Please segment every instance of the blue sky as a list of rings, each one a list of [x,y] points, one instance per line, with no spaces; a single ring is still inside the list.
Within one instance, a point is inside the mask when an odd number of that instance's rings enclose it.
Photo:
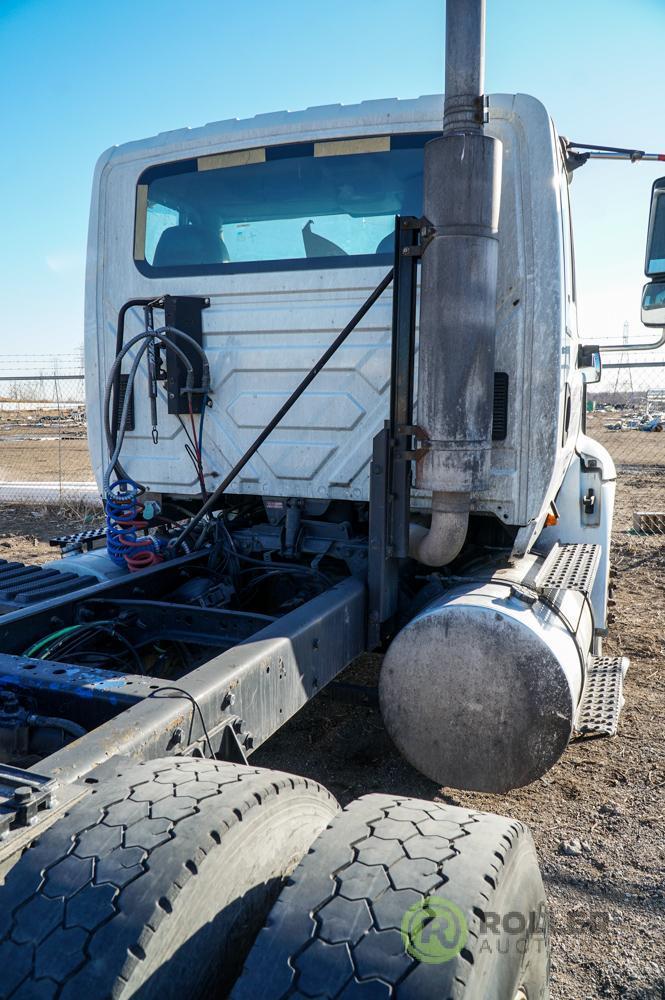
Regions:
[[[0,354],[72,352],[82,343],[84,258],[91,177],[98,154],[110,145],[178,127],[284,109],[385,97],[414,97],[443,89],[444,0],[338,0],[333,4],[300,0],[232,2],[228,0],[0,0],[0,91],[2,106],[0,293],[2,304]],[[665,36],[665,0],[488,0],[487,91],[528,92],[545,102],[561,133],[577,140],[665,151],[662,71]],[[630,321],[632,335],[648,334],[639,324],[639,303],[650,186],[665,166],[594,163],[577,172],[572,189],[581,321],[585,339],[620,338],[624,321]]]

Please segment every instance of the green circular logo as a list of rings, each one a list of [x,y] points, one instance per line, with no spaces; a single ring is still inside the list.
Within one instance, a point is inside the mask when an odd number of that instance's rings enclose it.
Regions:
[[[422,962],[432,964],[443,964],[459,954],[467,941],[468,931],[466,919],[461,909],[450,900],[436,896],[429,896],[411,906],[405,912],[400,926],[405,949],[408,954]]]

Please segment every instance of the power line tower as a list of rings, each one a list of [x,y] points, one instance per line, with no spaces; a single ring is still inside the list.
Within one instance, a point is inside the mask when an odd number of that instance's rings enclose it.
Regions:
[[[630,359],[628,351],[622,351],[619,357],[619,366],[616,370],[616,377],[613,391],[615,394],[619,391],[633,393],[634,390],[632,378],[632,370],[630,366]],[[622,343],[627,347],[630,341],[630,335],[629,322],[626,320],[623,325]],[[622,381],[622,371],[627,368],[627,381]],[[622,384],[620,389],[619,387],[620,380]]]

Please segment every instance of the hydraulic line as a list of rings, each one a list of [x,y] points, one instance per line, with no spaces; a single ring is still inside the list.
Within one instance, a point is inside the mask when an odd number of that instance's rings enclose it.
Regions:
[[[137,668],[139,675],[144,673],[142,661],[136,649],[128,639],[119,632],[118,623],[111,620],[101,620],[96,622],[78,623],[61,629],[45,637],[27,649],[23,655],[44,660],[57,660],[61,662],[70,662],[69,657],[75,657],[88,652],[97,652],[98,659],[103,659],[107,654],[102,651],[87,650],[85,647],[94,639],[97,633],[104,633],[124,647],[129,653]]]
[[[135,298],[129,300],[123,304],[119,311],[117,324],[115,357],[122,351],[124,343],[124,333],[126,316],[129,310],[141,306],[145,308],[157,305],[160,299]],[[111,424],[113,438],[117,434],[119,411],[119,372],[117,372],[115,381],[112,387],[113,393],[113,402]]]
[[[193,393],[199,391],[207,395],[210,390],[210,373],[207,358],[199,344],[187,334],[170,327],[164,327],[157,330],[146,330],[131,339],[116,356],[107,380],[103,408],[105,432],[110,456],[109,466],[105,476],[105,489],[114,469],[121,480],[129,478],[119,462],[119,456],[122,446],[133,385],[140,360],[149,343],[158,340],[175,353],[182,362],[187,372],[185,392]],[[110,401],[116,377],[119,373],[123,359],[132,348],[141,343],[129,375],[121,417],[115,434],[111,428]],[[168,334],[180,336],[193,346],[202,356],[202,387],[198,388],[193,386],[194,372],[191,362],[185,353],[171,338]]]
[[[116,564],[137,571],[162,561],[157,541],[152,535],[137,536],[137,531],[148,526],[141,516],[143,508],[138,499],[143,488],[125,473],[119,461],[125,435],[130,404],[137,372],[143,357],[147,353],[153,441],[157,443],[157,431],[155,346],[158,342],[174,352],[184,365],[187,374],[184,392],[188,395],[189,410],[193,435],[194,459],[204,501],[205,489],[200,452],[203,424],[203,414],[210,390],[210,367],[205,352],[190,335],[171,326],[154,329],[149,328],[146,316],[146,329],[120,348],[117,354],[107,380],[104,404],[104,421],[109,453],[109,460],[103,478],[107,528],[107,550],[110,557]],[[125,356],[136,346],[136,351],[128,377],[125,395],[119,420],[114,419],[112,428],[110,409],[111,396]],[[200,354],[202,365],[201,387],[194,387],[194,368],[186,353],[175,342],[175,338],[182,338]],[[198,432],[195,425],[192,404],[193,392],[202,392],[203,405]],[[120,478],[111,485],[110,479],[115,469]]]
[[[39,651],[46,647],[48,653],[52,649],[58,641],[71,634],[91,627],[92,623],[80,623],[65,627],[43,638],[26,649],[23,655],[29,657],[46,658],[46,654]],[[102,625],[112,625],[113,623],[109,621],[94,622],[95,627]]]
[[[31,725],[45,728],[58,729],[76,739],[86,735],[87,730],[70,720],[58,717],[46,716],[31,713],[27,717],[26,721]]]
[[[130,480],[118,461],[122,446],[133,383],[140,360],[147,346],[142,345],[133,363],[126,389],[122,414],[116,439],[112,432],[109,410],[112,389],[123,359],[130,349],[142,341],[157,339],[176,352],[182,359],[187,372],[185,393],[199,392],[203,395],[198,443],[194,429],[195,453],[199,459],[206,399],[210,386],[209,365],[203,349],[187,334],[172,327],[164,327],[157,330],[147,330],[133,338],[118,353],[108,377],[104,402],[105,431],[111,457],[104,484],[106,490],[113,470],[124,480]],[[175,549],[183,545],[188,537],[212,509],[229,486],[335,353],[393,280],[394,271],[391,269],[315,364],[237,463],[170,544]],[[168,335],[181,337],[193,345],[202,357],[202,386],[196,388],[192,385],[193,367],[187,358],[172,341]],[[202,543],[204,535],[200,537],[197,547]]]

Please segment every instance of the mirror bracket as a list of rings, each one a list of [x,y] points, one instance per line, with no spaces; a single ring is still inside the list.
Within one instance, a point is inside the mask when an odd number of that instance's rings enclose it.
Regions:
[[[577,363],[577,367],[584,370],[584,378],[587,383],[592,383],[600,381],[602,372],[602,366],[600,349],[600,345],[596,344],[581,344],[578,346]]]

